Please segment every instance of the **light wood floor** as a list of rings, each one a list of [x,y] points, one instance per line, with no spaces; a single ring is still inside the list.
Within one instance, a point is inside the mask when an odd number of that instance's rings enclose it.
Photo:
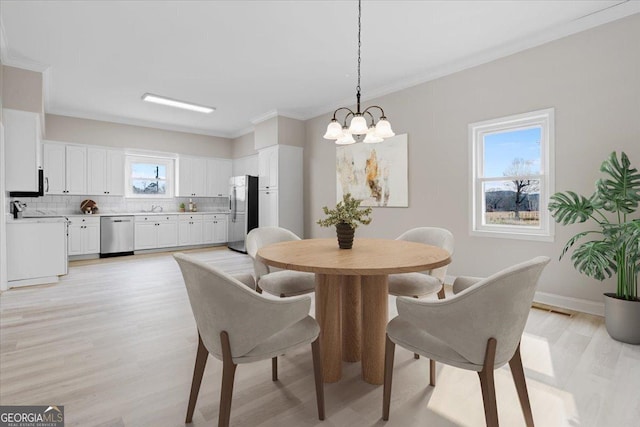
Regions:
[[[59,284],[10,290],[0,295],[0,403],[4,405],[51,404],[65,405],[66,426],[182,426],[184,420],[197,342],[195,325],[179,270],[169,253],[73,263]],[[439,365],[436,388],[428,387],[428,363],[425,359],[415,360],[410,352],[397,347],[390,422],[381,421],[382,387],[361,382],[359,363],[345,363],[342,381],[325,386],[327,418],[324,422],[317,421],[310,349],[304,348],[280,358],[279,382],[271,382],[270,361],[238,366],[231,417],[231,426],[484,426],[480,387],[476,373]],[[532,309],[522,343],[522,354],[535,421],[538,427],[557,426],[640,426],[640,346],[624,345],[609,338],[601,318],[579,314],[571,317]],[[221,362],[209,357],[193,425],[210,426],[217,423]],[[496,371],[497,399],[501,426],[520,426],[524,424],[508,366]],[[231,273],[252,271],[250,258],[224,249],[191,251],[196,258],[213,263]],[[390,316],[396,315],[394,300],[390,297]]]

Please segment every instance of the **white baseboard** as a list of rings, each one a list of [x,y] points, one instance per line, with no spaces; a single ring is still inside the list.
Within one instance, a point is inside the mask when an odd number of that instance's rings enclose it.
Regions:
[[[8,281],[8,288],[13,288],[27,286],[47,284],[53,284],[59,282],[59,276],[49,276],[37,278]]]
[[[589,300],[563,296],[544,292],[535,292],[534,301],[540,303],[557,307],[599,316],[604,316],[604,302],[597,302]]]
[[[604,316],[604,301],[599,302],[577,298],[569,297],[543,292],[536,292],[534,296],[534,301],[540,303],[560,308],[568,309],[574,311],[600,316]],[[456,277],[447,275],[445,279],[445,284],[453,284]]]

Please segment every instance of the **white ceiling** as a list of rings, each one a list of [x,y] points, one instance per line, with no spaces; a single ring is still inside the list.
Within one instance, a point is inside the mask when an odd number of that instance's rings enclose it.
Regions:
[[[273,111],[302,120],[330,111],[342,104],[355,103],[357,30],[357,1],[9,1],[1,0],[0,21],[4,28],[5,48],[2,53],[3,63],[43,69],[47,67],[46,112],[231,137],[240,135],[251,128],[251,122]],[[364,1],[362,7],[362,99],[384,94],[472,66],[640,11],[640,1],[601,0],[521,1]],[[205,115],[142,102],[139,97],[147,92],[216,107],[216,113]]]

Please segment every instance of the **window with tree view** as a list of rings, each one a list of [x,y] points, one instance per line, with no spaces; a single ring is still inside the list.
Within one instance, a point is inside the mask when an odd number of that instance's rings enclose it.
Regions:
[[[473,176],[472,189],[472,234],[499,237],[552,240],[553,224],[547,210],[547,200],[552,190],[552,183],[553,109],[544,110],[477,123],[470,125]]]
[[[173,160],[164,158],[129,156],[127,159],[127,195],[130,197],[156,197],[163,198],[172,196],[172,180]]]

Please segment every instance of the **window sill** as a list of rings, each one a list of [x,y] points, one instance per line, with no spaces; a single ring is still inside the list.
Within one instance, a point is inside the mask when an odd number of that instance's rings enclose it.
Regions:
[[[507,231],[491,230],[472,230],[469,234],[473,237],[481,237],[496,238],[507,239],[524,240],[533,241],[550,242],[554,242],[555,236],[551,234],[538,234],[519,232],[515,232],[511,230]]]

